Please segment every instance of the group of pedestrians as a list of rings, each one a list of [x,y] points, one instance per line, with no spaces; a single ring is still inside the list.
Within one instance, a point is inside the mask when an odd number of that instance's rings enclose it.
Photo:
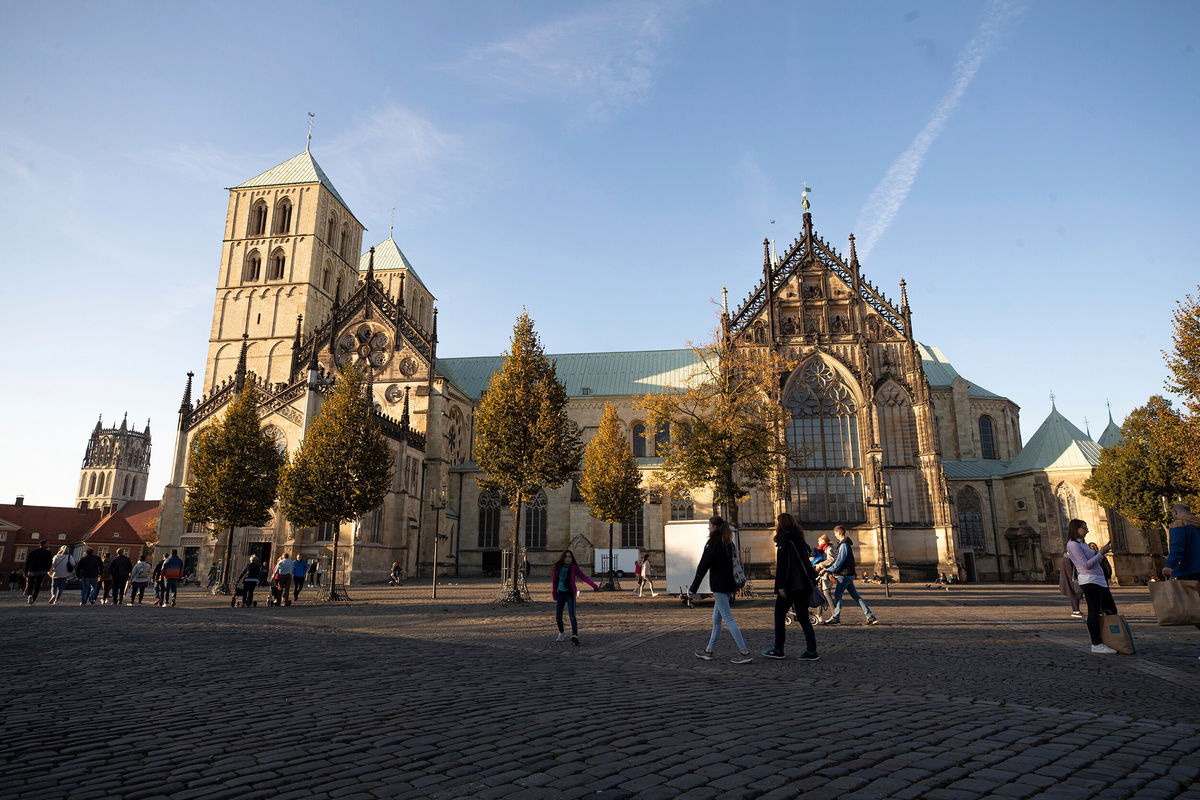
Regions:
[[[289,606],[298,599],[304,587],[309,574],[315,575],[315,561],[299,558],[293,559],[285,551],[269,573],[256,554],[250,556],[238,579],[240,585],[235,591],[234,604],[240,597],[242,607],[252,607],[256,605],[255,593],[260,584],[269,579],[271,590],[269,605]]]
[[[164,555],[158,564],[151,566],[143,553],[136,562],[127,556],[124,549],[118,549],[115,556],[102,558],[96,555],[94,548],[86,548],[83,556],[76,560],[65,544],[53,555],[43,540],[25,559],[25,595],[28,606],[36,603],[47,577],[51,578],[49,605],[60,604],[72,573],[78,579],[80,591],[80,605],[113,604],[143,604],[146,589],[153,583],[155,587],[153,605],[176,605],[178,584],[183,575],[183,562],[175,549]]]

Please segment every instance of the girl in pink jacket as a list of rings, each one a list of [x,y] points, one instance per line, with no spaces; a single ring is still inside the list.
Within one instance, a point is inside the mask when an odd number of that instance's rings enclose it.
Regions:
[[[568,549],[563,552],[552,567],[552,595],[556,603],[556,623],[559,632],[556,641],[561,643],[565,638],[563,619],[563,610],[565,605],[568,611],[572,629],[571,640],[575,646],[579,646],[578,629],[576,613],[576,580],[577,576],[598,592],[599,587],[585,575],[578,565],[572,551]]]

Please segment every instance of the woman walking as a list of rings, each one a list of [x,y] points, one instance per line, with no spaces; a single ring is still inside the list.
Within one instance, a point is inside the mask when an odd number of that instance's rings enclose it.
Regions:
[[[1112,547],[1108,543],[1094,552],[1085,541],[1088,530],[1087,522],[1073,518],[1068,525],[1068,535],[1067,552],[1077,571],[1077,579],[1087,604],[1087,626],[1091,643],[1091,652],[1098,654],[1113,654],[1117,651],[1101,642],[1101,613],[1117,614],[1116,606],[1104,576],[1100,563]]]
[[[638,567],[638,598],[643,597],[643,588],[648,587],[652,598],[657,596],[651,580],[651,567],[649,561],[649,553],[644,553]]]
[[[259,561],[257,555],[251,555],[248,563],[238,578],[242,581],[243,597],[243,607],[247,608],[252,606],[254,602],[254,592],[262,578],[262,565]]]
[[[556,603],[556,622],[558,630],[557,643],[565,640],[563,617],[564,606],[567,608],[571,625],[571,641],[575,646],[579,646],[578,629],[576,610],[576,578],[581,579],[598,592],[599,587],[585,575],[578,565],[572,551],[568,549],[563,552],[552,567],[552,596]]]
[[[130,605],[134,604],[135,598],[138,605],[142,604],[146,588],[150,584],[154,568],[147,560],[144,551],[138,561],[133,567],[130,576]]]
[[[715,646],[721,630],[722,622],[727,626],[739,649],[739,654],[730,661],[735,664],[751,663],[753,659],[731,611],[730,604],[737,587],[733,574],[733,545],[731,528],[719,515],[709,519],[709,537],[706,543],[693,581],[689,591],[694,595],[707,572],[714,599],[711,636],[704,650],[694,654],[702,660],[712,660]]]
[[[812,556],[801,529],[789,513],[778,514],[775,535],[775,542],[777,550],[775,588],[774,635],[774,647],[763,652],[764,656],[774,659],[786,658],[784,651],[786,620],[789,610],[794,608],[796,621],[802,626],[807,649],[796,658],[803,661],[814,661],[819,659],[813,626],[808,611],[816,585],[816,576],[810,560]]]
[[[49,601],[51,605],[56,604],[61,597],[71,573],[74,569],[74,563],[70,556],[68,546],[62,545],[53,559],[50,572],[52,581],[51,586],[51,596]]]
[[[1076,571],[1068,552],[1064,552],[1060,561],[1060,579],[1059,583],[1060,593],[1069,599],[1072,610],[1070,616],[1077,618],[1084,617],[1080,610],[1080,603],[1082,596],[1077,589],[1076,578]]]

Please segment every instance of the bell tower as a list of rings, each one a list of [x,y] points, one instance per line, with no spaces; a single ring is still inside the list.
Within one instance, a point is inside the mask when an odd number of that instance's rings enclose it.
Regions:
[[[96,508],[105,512],[119,510],[126,502],[145,500],[151,449],[150,425],[148,420],[145,430],[140,432],[128,426],[127,415],[119,427],[103,428],[102,420],[98,420],[91,434],[83,461],[76,506],[80,508]]]
[[[297,333],[308,334],[328,316],[336,300],[345,299],[358,280],[358,261],[364,229],[308,149],[230,190],[203,391],[209,391],[234,373],[240,354],[243,334],[247,335],[246,368],[271,384],[290,381],[291,346]]]

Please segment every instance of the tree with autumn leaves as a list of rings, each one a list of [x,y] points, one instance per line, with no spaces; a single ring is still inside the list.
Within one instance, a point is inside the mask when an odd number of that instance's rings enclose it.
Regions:
[[[576,426],[567,415],[568,396],[556,373],[555,366],[546,356],[529,314],[523,311],[515,323],[509,351],[504,354],[501,366],[491,378],[475,413],[475,458],[483,477],[478,481],[481,489],[498,492],[508,500],[512,513],[510,544],[513,562],[504,600],[511,602],[522,602],[516,575],[517,556],[520,551],[519,526],[521,505],[534,499],[543,488],[557,488],[570,479],[578,467],[582,448]]]
[[[608,580],[604,588],[610,590],[614,589],[613,544],[613,526],[631,518],[644,503],[645,494],[641,486],[641,473],[634,458],[629,438],[621,423],[614,405],[605,402],[599,429],[585,448],[582,473],[579,480],[579,491],[594,518],[608,523],[609,553],[610,570]]]
[[[703,487],[712,487],[714,507],[723,507],[723,516],[735,526],[739,525],[737,502],[755,488],[768,487],[776,498],[784,496],[788,463],[798,455],[787,441],[785,411],[779,400],[780,377],[792,371],[796,363],[770,348],[740,345],[720,328],[710,344],[692,347],[696,357],[696,371],[683,386],[641,396],[635,404],[646,411],[652,430],[670,429],[669,441],[660,446],[656,455],[664,458],[657,478],[673,496]]]
[[[228,594],[233,531],[237,527],[258,527],[268,524],[276,497],[280,470],[284,459],[273,440],[262,428],[258,414],[260,395],[254,382],[247,379],[222,417],[206,427],[195,437],[189,462],[190,480],[183,510],[187,521],[209,523],[217,531],[227,531],[221,580],[213,592]]]
[[[1121,427],[1123,441],[1103,449],[1099,466],[1084,486],[1084,493],[1104,506],[1114,509],[1140,526],[1166,525],[1169,516],[1163,504],[1181,500],[1196,505],[1200,500],[1200,302],[1190,294],[1178,303],[1173,316],[1172,349],[1164,354],[1170,375],[1165,387],[1182,399],[1182,410],[1175,409],[1167,398],[1155,395],[1143,406],[1133,410]]]
[[[364,375],[353,364],[344,369],[292,458],[282,470],[279,491],[282,514],[297,527],[315,527],[322,524],[333,524],[333,562],[330,574],[330,600],[342,599],[336,590],[336,575],[341,523],[352,521],[382,505],[391,483],[393,455],[373,416],[373,406]]]

